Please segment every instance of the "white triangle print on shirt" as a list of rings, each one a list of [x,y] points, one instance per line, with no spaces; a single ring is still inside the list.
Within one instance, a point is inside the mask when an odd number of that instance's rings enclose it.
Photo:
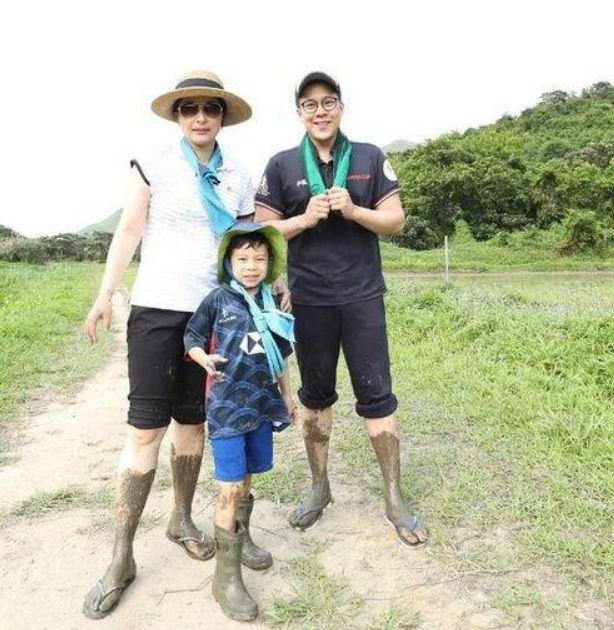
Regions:
[[[261,337],[260,333],[256,332],[251,332],[246,334],[240,344],[240,349],[244,352],[251,355],[260,354],[264,354],[265,352],[263,345],[261,345]]]

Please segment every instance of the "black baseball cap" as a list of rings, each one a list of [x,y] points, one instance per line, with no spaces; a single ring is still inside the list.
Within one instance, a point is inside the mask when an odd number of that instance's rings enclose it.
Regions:
[[[299,99],[302,95],[306,88],[315,83],[323,83],[332,89],[339,97],[341,100],[341,92],[339,84],[329,75],[321,71],[315,71],[307,74],[301,81],[295,91],[295,100],[297,104]]]

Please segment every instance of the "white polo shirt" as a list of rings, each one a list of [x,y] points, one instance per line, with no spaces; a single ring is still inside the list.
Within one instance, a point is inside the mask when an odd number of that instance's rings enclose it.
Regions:
[[[132,305],[188,312],[194,312],[205,296],[217,286],[217,250],[219,242],[210,224],[207,213],[201,204],[197,181],[177,141],[156,151],[137,162],[149,184],[150,192],[149,209],[141,247],[141,260],[131,298]],[[249,173],[244,166],[223,152],[223,164],[217,172],[220,183],[215,189],[229,211],[236,218],[254,214],[254,190]]]

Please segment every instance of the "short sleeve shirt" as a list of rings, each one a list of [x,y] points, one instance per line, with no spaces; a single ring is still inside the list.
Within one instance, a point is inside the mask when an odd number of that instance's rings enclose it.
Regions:
[[[288,273],[293,302],[297,304],[325,306],[357,302],[381,296],[386,291],[382,270],[378,236],[354,222],[346,220],[338,213],[331,213],[328,219],[290,239],[288,247]],[[311,195],[305,176],[299,146],[276,154],[269,162],[256,194],[256,201],[286,219],[305,213]],[[396,176],[382,150],[371,144],[352,142],[352,154],[346,187],[354,204],[377,212],[377,205],[400,189]],[[332,186],[333,159],[329,164],[319,163],[325,186]]]
[[[206,388],[206,410],[209,439],[227,438],[253,431],[264,421],[272,422],[274,430],[281,430],[289,425],[288,412],[278,386],[271,377],[262,340],[243,297],[226,284],[222,284],[205,298],[191,318],[185,331],[184,342],[186,354],[194,347],[200,347],[210,354],[217,353],[228,360],[222,367],[226,377],[222,383],[214,383],[208,376]],[[283,338],[273,335],[284,360],[292,353],[291,344]],[[262,307],[259,293],[255,300]]]

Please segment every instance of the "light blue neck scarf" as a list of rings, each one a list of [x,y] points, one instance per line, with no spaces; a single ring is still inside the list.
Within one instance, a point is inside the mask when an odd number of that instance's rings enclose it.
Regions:
[[[245,299],[257,329],[260,334],[267,358],[269,368],[273,381],[277,382],[284,369],[284,358],[273,336],[272,332],[294,345],[295,342],[294,329],[294,317],[277,309],[272,293],[270,285],[263,282],[260,286],[263,303],[262,310],[258,305],[255,300],[240,283],[234,279],[228,258],[224,262],[225,268],[231,277],[230,286]]]
[[[197,178],[200,201],[207,214],[215,234],[219,237],[234,224],[235,219],[229,212],[218,195],[215,186],[221,182],[216,174],[217,170],[223,163],[221,151],[217,143],[208,164],[203,170],[199,163],[198,158],[188,140],[184,137],[181,141],[182,151],[191,169]]]

